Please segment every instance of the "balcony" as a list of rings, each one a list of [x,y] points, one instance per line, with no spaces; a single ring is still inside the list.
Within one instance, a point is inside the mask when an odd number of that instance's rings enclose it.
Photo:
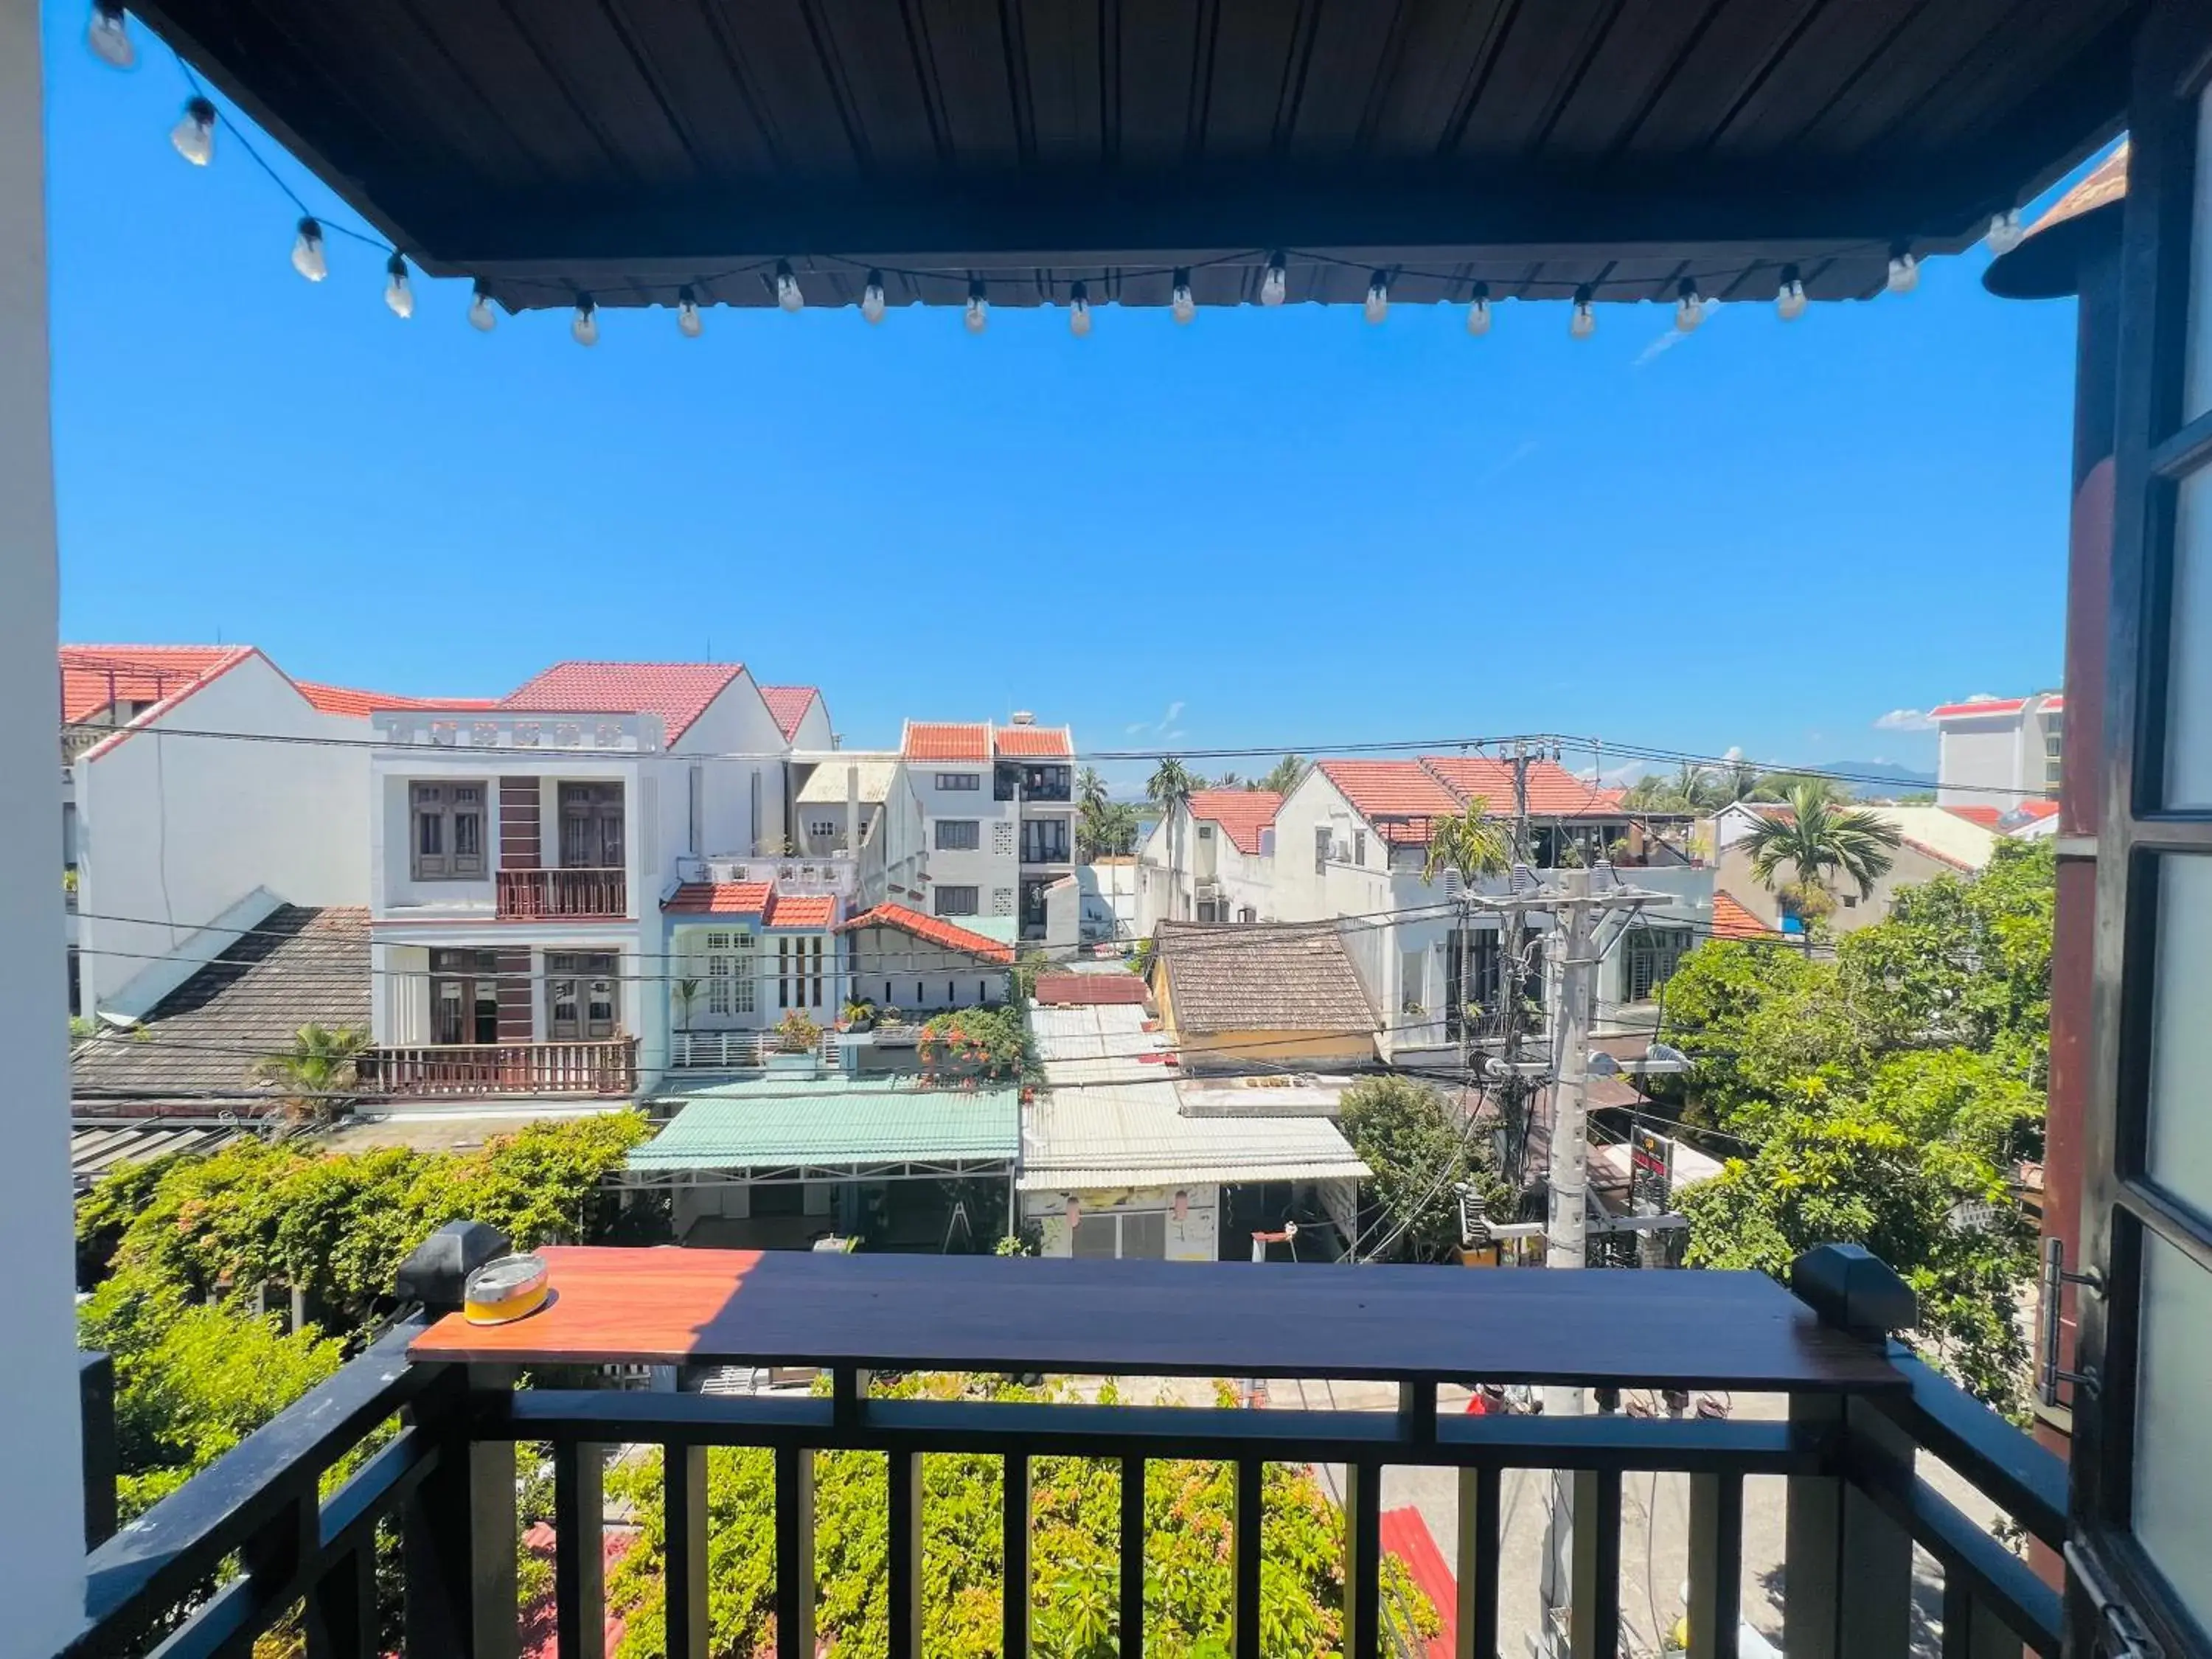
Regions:
[[[496,915],[503,920],[569,919],[617,920],[628,917],[625,871],[620,868],[584,868],[501,869],[496,873]]]
[[[1470,1659],[1523,1650],[1517,1633],[1501,1631],[1501,1477],[1509,1470],[1561,1471],[1575,1496],[1568,1626],[1576,1655],[1620,1652],[1623,1476],[1670,1470],[1689,1476],[1686,1522],[1690,1659],[1735,1659],[1743,1577],[1746,1476],[1786,1479],[1785,1651],[1905,1656],[1911,1650],[1915,1544],[1941,1566],[1945,1653],[2058,1652],[2058,1596],[1934,1486],[1917,1462],[1925,1452],[2046,1546],[2063,1543],[2063,1476],[2058,1462],[1882,1334],[1914,1313],[1909,1291],[1864,1252],[1827,1246],[1799,1261],[1796,1297],[1759,1274],[1362,1268],[556,1248],[545,1250],[556,1300],[515,1323],[475,1327],[452,1313],[465,1271],[505,1247],[491,1229],[456,1223],[429,1240],[401,1272],[401,1302],[420,1304],[362,1356],[90,1556],[87,1610],[65,1652],[124,1650],[158,1627],[173,1652],[237,1651],[301,1603],[310,1653],[380,1654],[380,1591],[404,1598],[404,1653],[511,1659],[517,1646],[517,1443],[547,1443],[555,1470],[554,1621],[561,1655],[599,1655],[605,1623],[603,1472],[612,1448],[664,1447],[665,1652],[691,1659],[708,1651],[706,1448],[771,1448],[776,1654],[814,1656],[813,1453],[850,1449],[887,1456],[888,1549],[881,1576],[891,1655],[918,1655],[923,1599],[921,1453],[957,1451],[1003,1457],[1001,1652],[1030,1651],[1031,1479],[1039,1458],[1118,1459],[1125,1475],[1111,1604],[1120,1654],[1145,1651],[1144,1459],[1215,1459],[1236,1466],[1228,1650],[1261,1656],[1261,1472],[1267,1462],[1342,1466],[1346,1656],[1407,1650],[1381,1587],[1380,1474],[1391,1464],[1458,1472],[1456,1654]],[[871,1369],[1378,1381],[1395,1384],[1395,1411],[1202,1408],[869,1398]],[[1595,1389],[1598,1414],[1440,1415],[1437,1385],[1478,1377]],[[830,1383],[811,1397],[620,1390],[643,1362],[694,1379],[718,1367],[820,1366]],[[1779,1420],[1626,1416],[1604,1407],[1625,1388],[1786,1395]],[[397,1413],[404,1424],[325,1498],[322,1476]],[[374,1554],[380,1528],[397,1531],[401,1583],[380,1586]],[[517,1369],[562,1386],[515,1387]]]
[[[497,1095],[565,1095],[619,1098],[636,1090],[636,1039],[624,1036],[595,1040],[378,1047],[367,1052],[359,1070],[363,1090],[393,1099]]]

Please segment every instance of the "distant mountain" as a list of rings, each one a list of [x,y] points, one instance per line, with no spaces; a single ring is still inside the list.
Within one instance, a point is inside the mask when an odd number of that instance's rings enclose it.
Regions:
[[[1937,783],[1936,775],[1886,762],[1843,760],[1820,763],[1813,769],[1850,778],[1851,793],[1857,798],[1881,797],[1934,789]]]

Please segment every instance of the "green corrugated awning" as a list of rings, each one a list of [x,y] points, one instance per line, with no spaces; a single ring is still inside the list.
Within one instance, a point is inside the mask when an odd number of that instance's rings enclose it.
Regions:
[[[711,1171],[795,1170],[875,1174],[913,1165],[912,1173],[963,1173],[994,1164],[1011,1167],[1019,1147],[1019,1094],[1015,1087],[957,1091],[920,1089],[911,1077],[792,1079],[769,1077],[714,1085],[695,1092],[657,1137],[629,1154],[629,1169],[641,1175]]]

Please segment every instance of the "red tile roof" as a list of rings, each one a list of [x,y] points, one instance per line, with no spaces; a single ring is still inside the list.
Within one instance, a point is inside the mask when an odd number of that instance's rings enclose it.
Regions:
[[[489,698],[426,698],[381,693],[307,681],[293,682],[308,702],[323,713],[362,717],[388,709],[417,709],[454,710],[488,709],[498,707],[498,700]]]
[[[2047,799],[2032,799],[2021,802],[2015,809],[2016,814],[2029,822],[2039,822],[2054,815],[2059,811],[2059,802]]]
[[[247,647],[151,645],[64,645],[59,651],[62,686],[62,718],[64,722],[82,721],[113,702],[158,702],[251,653]]]
[[[997,753],[1009,758],[1073,758],[1072,731],[1066,726],[1050,727],[1021,725],[997,728],[995,733]]]
[[[1188,805],[1194,817],[1218,823],[1234,846],[1245,854],[1259,854],[1261,831],[1274,823],[1283,796],[1273,791],[1233,789],[1205,789],[1192,792]]]
[[[734,883],[685,883],[661,905],[665,914],[759,917],[764,928],[792,930],[828,929],[836,921],[837,902],[833,895],[777,895],[769,881]]]
[[[889,927],[933,944],[996,963],[1009,963],[1014,960],[1013,947],[960,927],[946,919],[930,916],[902,905],[885,903],[842,923],[836,930],[842,933],[872,926]]]
[[[902,753],[908,760],[985,762],[992,758],[992,732],[988,722],[961,723],[908,721],[903,727]]]
[[[787,739],[794,738],[800,725],[809,710],[820,698],[818,689],[810,686],[763,686],[758,689],[770,712]]]
[[[2027,699],[1994,699],[1990,700],[1973,700],[1937,707],[1929,711],[1929,718],[1935,720],[1995,715],[2017,712],[2025,707]]]
[[[1531,816],[1543,818],[1614,814],[1621,810],[1622,791],[1595,787],[1553,760],[1531,761],[1527,771],[1528,808]],[[1514,767],[1510,762],[1474,756],[1425,757],[1419,763],[1467,801],[1478,795],[1486,799],[1492,813],[1507,816],[1516,810]]]
[[[1983,805],[1950,805],[1945,809],[1958,817],[1991,830],[1996,830],[2003,815],[1996,806]]]
[[[1035,1000],[1048,1006],[1090,1006],[1142,1005],[1149,994],[1146,981],[1133,974],[1115,972],[1041,974],[1035,983]]]
[[[1371,818],[1381,817],[1432,817],[1456,815],[1462,809],[1459,799],[1416,759],[1398,760],[1332,760],[1320,762],[1319,768],[1359,811]]]
[[[1712,936],[1717,939],[1740,939],[1774,937],[1776,933],[1726,890],[1717,890],[1714,896]]]
[[[727,686],[744,671],[741,664],[623,662],[571,660],[552,665],[500,701],[498,707],[532,714],[651,714],[663,720],[665,741],[672,745]]]

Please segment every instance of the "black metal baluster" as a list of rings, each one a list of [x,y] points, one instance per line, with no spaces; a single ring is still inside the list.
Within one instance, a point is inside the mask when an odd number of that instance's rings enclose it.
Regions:
[[[1690,1475],[1689,1533],[1689,1659],[1736,1659],[1740,1622],[1742,1525],[1742,1484],[1740,1474]]]
[[[921,1659],[923,1625],[921,1601],[924,1526],[921,1454],[895,1449],[889,1454],[888,1620],[890,1659]]]
[[[1947,1566],[1942,1608],[1942,1659],[2021,1659],[2023,1641],[1976,1596],[1964,1572]]]
[[[1459,1479],[1456,1659],[1497,1659],[1500,1568],[1501,1477],[1496,1468],[1462,1469]]]
[[[1621,1477],[1618,1469],[1576,1473],[1571,1535],[1572,1562],[1570,1586],[1574,1659],[1616,1659],[1620,1648],[1620,1605]]]
[[[555,1444],[556,1616],[556,1652],[560,1659],[605,1659],[604,1533],[604,1448],[597,1443],[571,1442]]]
[[[1261,1597],[1264,1464],[1249,1460],[1237,1462],[1235,1476],[1235,1509],[1232,1534],[1232,1639],[1235,1659],[1259,1659],[1261,1652]]]
[[[1146,1459],[1133,1455],[1121,1460],[1121,1534],[1119,1546],[1119,1659],[1143,1659],[1145,1631]]]
[[[375,1659],[380,1651],[374,1532],[366,1541],[339,1556],[310,1589],[303,1604],[307,1659]]]
[[[811,1449],[781,1447],[775,1451],[775,1597],[777,1659],[814,1659],[815,1575],[813,1553],[814,1532],[814,1453]]]
[[[665,1646],[669,1659],[705,1659],[708,1638],[707,1448],[671,1444],[663,1448],[665,1489]]]
[[[1031,1463],[1026,1455],[1009,1453],[1005,1459],[1003,1523],[1002,1659],[1027,1659],[1030,1645],[1030,1549]]]
[[[1347,1528],[1346,1567],[1346,1600],[1344,1650],[1346,1659],[1377,1659],[1381,1650],[1380,1632],[1379,1540],[1381,1465],[1351,1463],[1346,1465],[1345,1504]]]

